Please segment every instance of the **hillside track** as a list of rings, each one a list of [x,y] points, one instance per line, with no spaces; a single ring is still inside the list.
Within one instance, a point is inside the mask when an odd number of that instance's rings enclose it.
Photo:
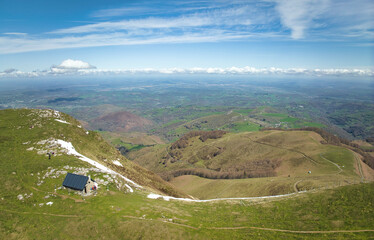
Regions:
[[[283,229],[269,228],[251,226],[233,227],[201,227],[203,226],[195,227],[190,225],[178,223],[173,222],[162,219],[147,219],[142,217],[130,216],[123,216],[121,217],[127,218],[146,221],[156,221],[164,223],[192,229],[197,230],[201,229],[220,230],[235,230],[250,229],[267,231],[282,232],[289,233],[310,234],[325,234],[332,233],[330,234],[337,233],[349,233],[370,232],[374,232],[374,229],[370,229],[348,230],[321,230],[317,231],[309,230],[304,231],[294,230]]]
[[[206,229],[225,230],[233,230],[248,229],[252,229],[268,231],[284,232],[288,233],[292,233],[311,234],[317,234],[336,233],[349,233],[368,232],[374,232],[374,229],[370,229],[350,230],[340,230],[312,231],[300,231],[296,230],[278,229],[271,228],[253,227],[209,227]]]
[[[354,157],[356,160],[357,166],[359,174],[360,174],[362,184],[364,182],[365,182],[366,179],[364,173],[363,175],[363,171],[361,161],[362,161],[357,153],[356,153],[352,151],[353,155],[354,153]]]
[[[295,181],[293,188],[294,186],[294,190],[295,192],[299,192],[298,187],[297,189],[297,184],[303,181],[304,180],[300,180],[296,182]]]
[[[268,146],[280,149],[285,150],[292,152],[294,152],[300,154],[304,157],[309,160],[314,164],[318,164],[315,160],[308,156],[304,153],[300,151],[293,149],[291,149],[275,145],[274,145],[267,143],[262,142],[257,140],[252,140],[254,139],[248,138],[253,142],[259,144]]]
[[[29,214],[34,215],[34,214],[50,216],[64,217],[71,218],[78,218],[83,216],[81,215],[72,215],[56,214],[49,213],[37,212],[32,212],[20,211],[16,211],[7,209],[3,209],[0,211],[11,212],[9,213],[25,214]],[[83,215],[86,216],[92,216],[90,215]]]
[[[141,217],[131,216],[130,216],[126,215],[128,216],[123,216],[121,217],[135,219],[139,220],[150,221],[156,221],[169,224],[175,225],[183,227],[197,230],[201,228],[199,227],[194,227],[189,225],[178,223],[172,222],[162,219],[149,219]]]
[[[337,164],[331,161],[326,158],[321,154],[320,153],[320,157],[325,160],[336,166],[339,170],[338,171],[336,174],[341,174],[339,173],[343,172],[343,169]]]

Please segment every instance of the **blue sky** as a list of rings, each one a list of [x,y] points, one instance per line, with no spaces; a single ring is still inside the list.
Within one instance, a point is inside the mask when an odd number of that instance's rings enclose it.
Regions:
[[[66,0],[62,1],[20,0],[0,0],[0,73],[4,76],[34,72],[35,73],[62,73],[93,72],[121,70],[125,73],[131,70],[142,71],[177,71],[194,72],[197,68],[201,72],[213,68],[219,71],[228,72],[234,67],[239,72],[260,72],[275,68],[280,72],[303,71],[320,73],[320,69],[343,72],[364,69],[372,77],[374,57],[374,2],[369,0],[342,1],[326,0],[274,0],[252,1],[239,0],[227,1],[201,1],[197,0],[179,1],[116,1],[112,0],[100,1]]]

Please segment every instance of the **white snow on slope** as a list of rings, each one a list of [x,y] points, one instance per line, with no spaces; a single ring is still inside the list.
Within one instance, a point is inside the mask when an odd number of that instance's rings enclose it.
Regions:
[[[179,198],[168,196],[164,196],[157,194],[152,193],[147,196],[147,198],[153,199],[157,199],[161,198],[166,201],[170,201],[170,199],[175,200],[193,202],[209,202],[225,200],[249,200],[266,199],[282,197],[285,197],[300,193],[307,192],[305,191],[301,191],[301,192],[279,195],[268,196],[254,197],[249,197],[229,198],[218,198],[214,199],[200,200],[185,198]]]
[[[122,166],[123,168],[123,166],[118,160],[114,160],[113,163],[114,164],[118,166]]]
[[[59,116],[61,116],[59,111],[55,110],[53,110],[55,116],[59,118],[61,117]]]
[[[96,167],[97,168],[114,175],[117,175],[126,181],[130,183],[139,188],[141,188],[143,187],[137,184],[133,181],[116,172],[105,166],[81,154],[76,151],[72,144],[72,143],[62,140],[58,139],[57,142],[57,143],[61,145],[61,147],[67,149],[67,154],[76,156],[81,160],[86,162]],[[130,192],[132,190],[131,188]]]
[[[70,123],[63,120],[57,119],[54,120],[62,123],[69,124],[70,124]]]
[[[132,188],[127,184],[124,185],[129,189],[130,192],[134,192]]]

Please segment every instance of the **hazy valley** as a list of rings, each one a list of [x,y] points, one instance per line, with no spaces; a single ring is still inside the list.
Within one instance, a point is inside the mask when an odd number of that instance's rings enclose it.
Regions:
[[[2,177],[2,237],[23,238],[36,237],[42,232],[48,236],[66,237],[79,236],[82,228],[106,238],[117,238],[126,232],[129,238],[141,235],[147,238],[208,238],[231,239],[234,233],[239,239],[258,234],[267,238],[323,238],[330,236],[337,238],[366,238],[372,233],[373,219],[373,148],[370,131],[357,136],[347,130],[358,126],[353,122],[357,113],[344,116],[351,121],[338,126],[331,118],[332,113],[320,107],[321,96],[295,94],[294,98],[283,97],[282,88],[243,87],[239,89],[226,85],[213,87],[211,92],[185,90],[176,88],[182,83],[159,82],[154,88],[138,87],[97,90],[84,87],[86,93],[77,95],[80,87],[61,88],[30,91],[18,90],[24,100],[11,101],[11,91],[2,91],[2,108],[14,107],[35,109],[0,110]],[[67,172],[89,175],[100,184],[94,195],[85,197],[60,187]],[[360,113],[369,119],[373,103],[369,94],[364,101],[366,89],[357,97],[362,99]],[[337,108],[333,113],[346,112],[344,96],[329,99]],[[370,121],[360,121],[361,128],[372,129]],[[35,222],[35,232],[22,223]],[[58,221],[61,225],[53,227],[45,221]],[[51,150],[56,154],[49,160],[45,154]],[[54,109],[72,114],[77,120],[66,114],[45,108]],[[190,88],[206,88],[204,82]],[[19,223],[16,231],[11,230],[15,221]],[[65,232],[74,224],[76,230]],[[139,85],[131,81],[126,84]]]

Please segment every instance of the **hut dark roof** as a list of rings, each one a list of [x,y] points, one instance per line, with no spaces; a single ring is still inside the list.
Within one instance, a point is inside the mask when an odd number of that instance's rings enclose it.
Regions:
[[[89,178],[87,176],[79,175],[71,173],[67,173],[67,174],[62,185],[65,187],[73,189],[82,191],[84,189]]]

